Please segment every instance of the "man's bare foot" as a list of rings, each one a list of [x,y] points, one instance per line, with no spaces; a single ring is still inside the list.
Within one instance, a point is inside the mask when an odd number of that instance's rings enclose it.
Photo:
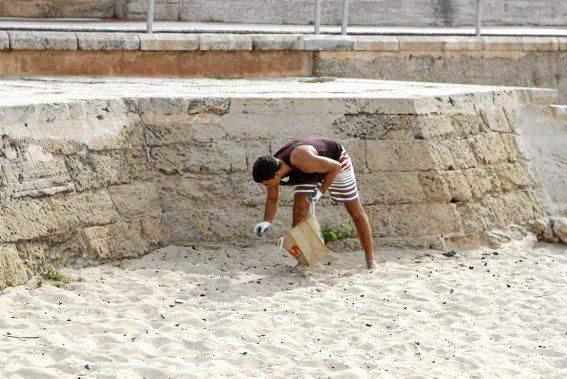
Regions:
[[[378,266],[376,262],[374,261],[376,260],[373,260],[369,262],[367,260],[367,268],[370,269],[374,269],[378,268]]]

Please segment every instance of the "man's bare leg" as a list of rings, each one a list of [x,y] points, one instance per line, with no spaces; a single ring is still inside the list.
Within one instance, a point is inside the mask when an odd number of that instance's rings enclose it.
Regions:
[[[344,202],[345,207],[350,215],[356,226],[360,241],[365,252],[365,258],[368,269],[378,268],[374,260],[372,234],[371,227],[367,215],[359,199],[358,199],[345,203]]]
[[[300,222],[307,217],[309,210],[310,205],[307,200],[307,194],[301,193],[297,194],[294,194],[293,217],[292,223],[292,227],[296,226]]]

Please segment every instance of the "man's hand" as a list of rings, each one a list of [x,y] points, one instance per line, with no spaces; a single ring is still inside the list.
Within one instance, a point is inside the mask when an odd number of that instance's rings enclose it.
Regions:
[[[271,227],[271,223],[267,221],[264,221],[257,224],[254,229],[256,235],[259,237],[263,236],[267,230],[268,229]]]
[[[314,205],[319,201],[322,196],[322,194],[320,190],[319,189],[315,189],[315,191],[307,197],[308,201],[308,202]]]

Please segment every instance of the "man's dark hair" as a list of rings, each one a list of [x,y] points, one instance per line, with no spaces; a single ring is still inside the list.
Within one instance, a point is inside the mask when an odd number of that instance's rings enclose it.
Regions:
[[[279,160],[272,156],[263,156],[256,159],[254,164],[252,173],[254,181],[258,183],[267,180],[274,178],[276,173],[280,167],[280,163]]]

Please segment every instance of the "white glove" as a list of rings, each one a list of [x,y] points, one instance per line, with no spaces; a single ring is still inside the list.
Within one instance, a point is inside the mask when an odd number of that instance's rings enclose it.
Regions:
[[[258,237],[263,236],[267,230],[267,229],[271,227],[271,223],[267,221],[264,221],[257,224],[254,229],[255,233]]]
[[[319,189],[315,189],[315,191],[307,197],[308,202],[314,205],[319,201],[322,196],[322,194]]]

